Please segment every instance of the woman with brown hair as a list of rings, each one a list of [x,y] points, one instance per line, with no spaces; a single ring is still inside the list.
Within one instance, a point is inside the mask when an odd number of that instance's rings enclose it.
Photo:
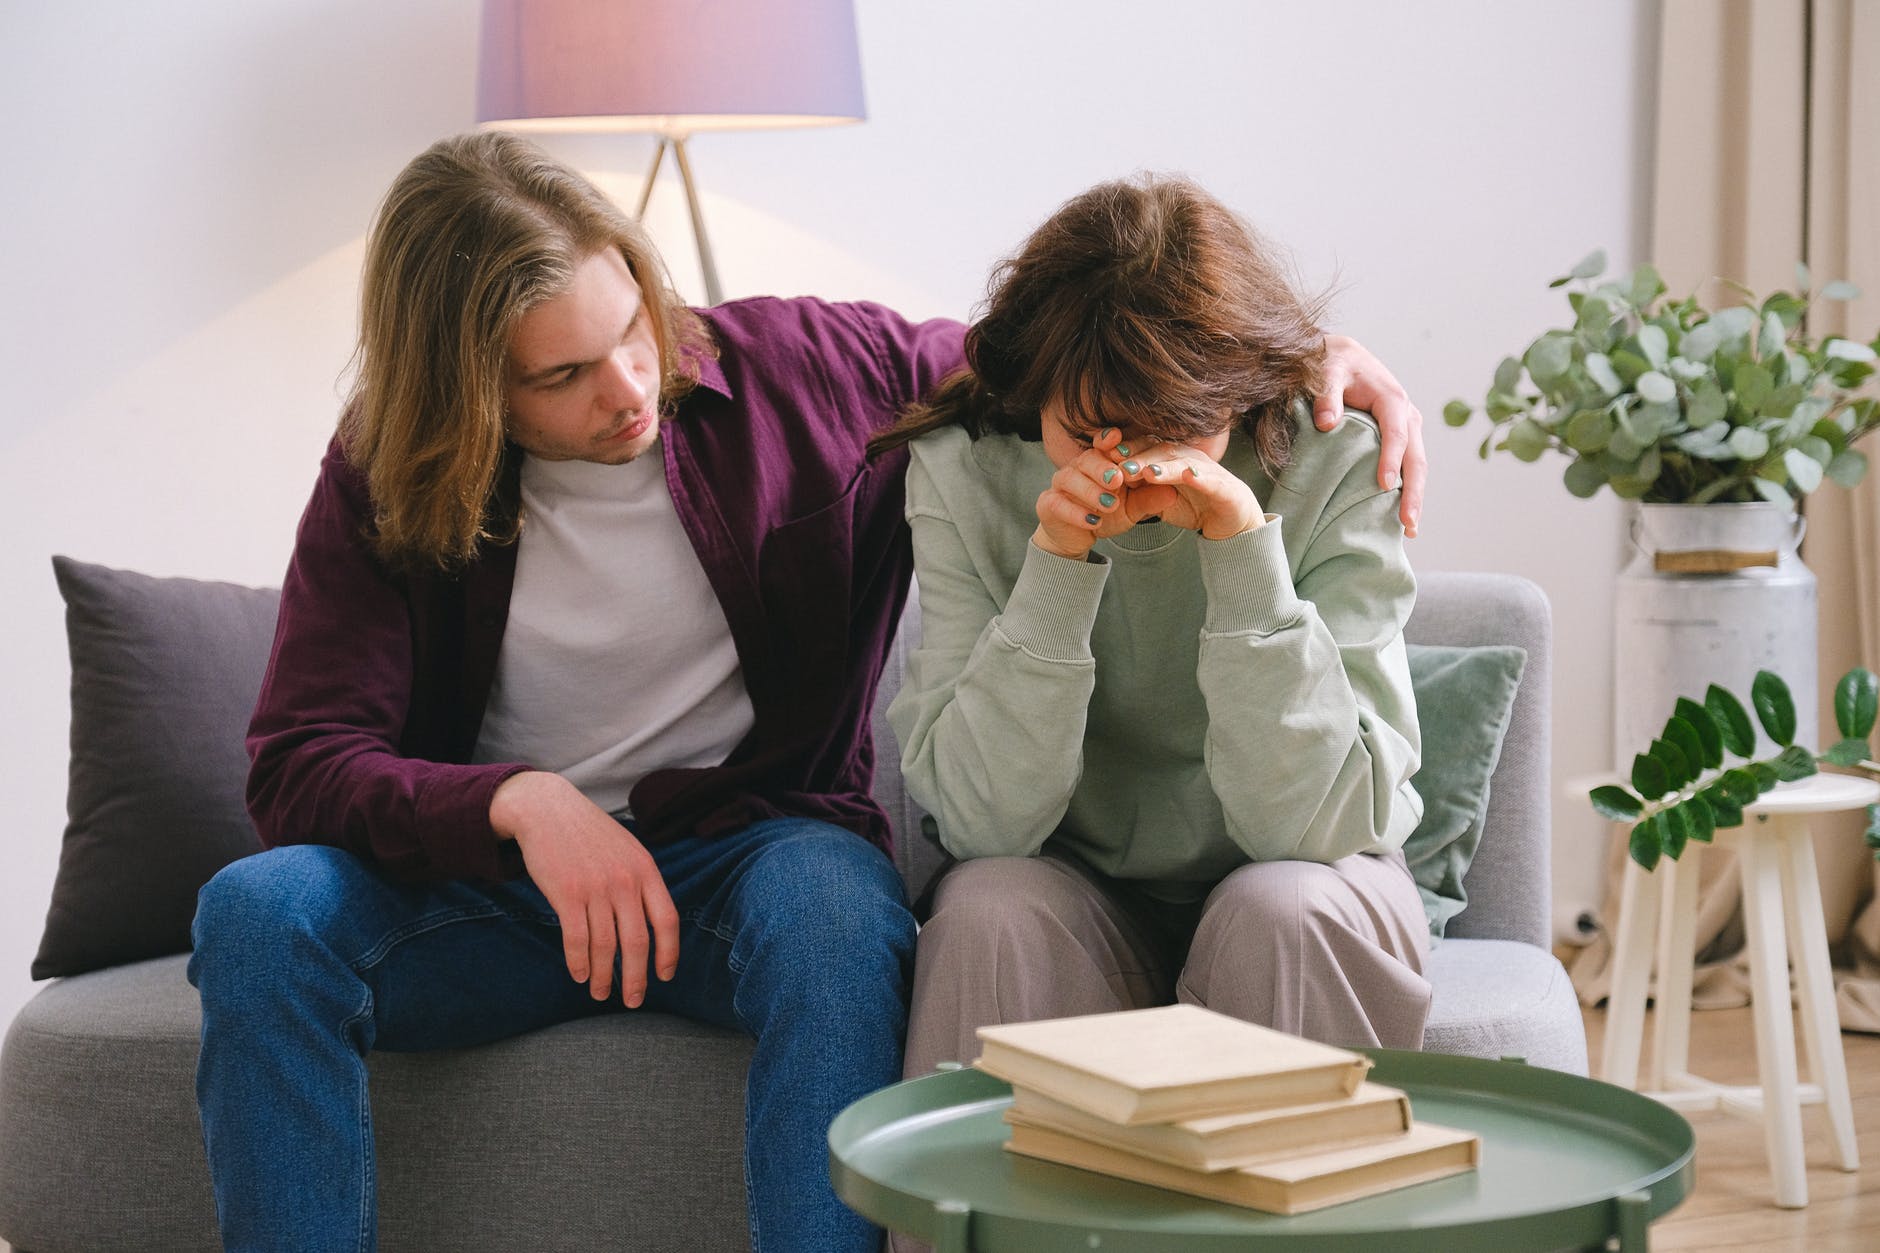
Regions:
[[[1067,202],[994,274],[986,312],[967,332],[967,366],[875,442],[878,449],[909,443],[908,499],[924,636],[890,712],[910,793],[936,818],[941,842],[957,861],[940,882],[919,944],[906,1073],[973,1057],[980,1025],[1185,1001],[1337,1044],[1418,1046],[1428,1006],[1427,924],[1399,848],[1421,813],[1409,780],[1418,765],[1419,736],[1401,631],[1415,596],[1394,492],[1376,484],[1377,427],[1355,413],[1331,432],[1298,438],[1325,356],[1314,304],[1295,295],[1271,249],[1221,204],[1185,180],[1152,177],[1102,185]]]

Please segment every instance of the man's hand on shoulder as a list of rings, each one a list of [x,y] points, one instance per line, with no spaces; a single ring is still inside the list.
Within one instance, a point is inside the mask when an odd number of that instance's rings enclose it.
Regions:
[[[1401,471],[1400,519],[1408,536],[1416,537],[1423,499],[1427,467],[1422,431],[1423,418],[1400,383],[1378,358],[1348,336],[1327,335],[1324,392],[1314,400],[1314,421],[1319,430],[1332,430],[1346,407],[1366,410],[1375,419],[1382,439],[1377,481],[1385,491],[1397,486]]]
[[[606,1000],[611,992],[616,950],[620,957],[622,1002],[636,1008],[644,999],[650,933],[656,971],[662,981],[673,978],[679,956],[678,915],[655,862],[644,846],[625,828],[559,775],[532,771],[511,776],[496,789],[490,805],[490,822],[499,836],[516,840],[529,874],[560,918],[567,967],[575,981],[588,983],[594,1000]]]

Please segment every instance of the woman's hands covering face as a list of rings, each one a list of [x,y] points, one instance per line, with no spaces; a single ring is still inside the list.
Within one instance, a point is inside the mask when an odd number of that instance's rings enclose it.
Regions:
[[[1201,533],[1205,539],[1225,539],[1261,525],[1265,516],[1251,488],[1203,451],[1191,445],[1151,441],[1125,445],[1120,429],[1108,426],[1097,435],[1089,447],[1060,467],[1036,503],[1039,524],[1032,541],[1044,550],[1076,561],[1085,558],[1097,539],[1118,535],[1140,522],[1155,519]]]

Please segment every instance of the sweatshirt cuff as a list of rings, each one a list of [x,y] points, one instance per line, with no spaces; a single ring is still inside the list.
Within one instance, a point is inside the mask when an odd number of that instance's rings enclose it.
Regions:
[[[998,619],[998,630],[1013,644],[1027,652],[1047,660],[1068,661],[1091,661],[1090,635],[1110,566],[1101,556],[1078,561],[1048,553],[1028,543],[1026,557],[1003,614]]]
[[[1200,571],[1209,602],[1202,630],[1208,634],[1273,633],[1298,623],[1302,599],[1296,594],[1282,538],[1282,518],[1269,514],[1263,526],[1220,541],[1199,541]]]

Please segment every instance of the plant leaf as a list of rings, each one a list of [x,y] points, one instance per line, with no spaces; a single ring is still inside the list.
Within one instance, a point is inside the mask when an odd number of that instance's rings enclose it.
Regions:
[[[1648,753],[1664,765],[1669,791],[1681,788],[1696,778],[1697,771],[1675,744],[1663,739],[1653,740]]]
[[[1802,745],[1790,745],[1772,761],[1772,766],[1783,782],[1792,782],[1819,773],[1814,754]]]
[[[1834,701],[1837,726],[1843,736],[1864,741],[1871,733],[1880,714],[1880,677],[1863,666],[1847,672],[1837,684]]]
[[[1691,823],[1684,802],[1667,808],[1660,813],[1660,833],[1665,855],[1675,861],[1680,857],[1691,836]]]
[[[1588,353],[1583,364],[1589,376],[1607,398],[1615,396],[1623,389],[1623,383],[1606,355],[1602,353]]]
[[[1824,467],[1821,461],[1799,448],[1789,448],[1783,452],[1783,463],[1788,472],[1790,481],[1796,491],[1805,494],[1814,490],[1819,486],[1824,474]]]
[[[1685,803],[1684,807],[1690,820],[1691,830],[1689,836],[1691,840],[1709,844],[1713,839],[1716,826],[1716,817],[1712,804],[1705,794],[1700,793]]]
[[[1755,733],[1747,713],[1739,700],[1734,695],[1713,683],[1707,690],[1704,703],[1719,728],[1725,748],[1735,756],[1746,757],[1754,750]]]
[[[1695,779],[1703,770],[1703,745],[1695,728],[1683,718],[1675,715],[1667,720],[1661,739],[1677,747],[1688,772],[1687,783]]]
[[[1522,363],[1514,357],[1504,357],[1498,365],[1493,378],[1492,388],[1497,391],[1513,393],[1516,389],[1522,370]]]
[[[1858,450],[1846,449],[1836,454],[1827,469],[1828,476],[1839,485],[1848,488],[1856,487],[1863,480],[1868,464],[1866,456]]]
[[[1574,461],[1565,471],[1565,485],[1572,495],[1583,499],[1592,497],[1608,480],[1604,471],[1591,458],[1583,457]]]
[[[1659,815],[1653,815],[1638,823],[1632,829],[1629,839],[1630,857],[1648,871],[1654,870],[1663,852],[1659,830]]]
[[[1760,670],[1753,681],[1751,695],[1758,719],[1771,740],[1778,745],[1786,747],[1793,744],[1796,730],[1796,714],[1791,694],[1787,685],[1780,676],[1769,670]]]
[[[1625,788],[1613,784],[1594,788],[1588,795],[1596,811],[1606,818],[1616,821],[1633,821],[1642,813],[1643,803]]]
[[[1861,290],[1858,286],[1845,280],[1832,280],[1823,286],[1819,296],[1825,299],[1840,301],[1852,301],[1860,296]]]
[[[1747,461],[1758,460],[1767,454],[1770,444],[1768,436],[1754,427],[1740,426],[1731,431],[1728,443],[1740,459]]]
[[[1742,825],[1744,818],[1742,806],[1725,792],[1720,785],[1714,785],[1699,794],[1709,805],[1715,820],[1716,829],[1732,828]]]
[[[1663,761],[1652,755],[1640,754],[1635,756],[1630,778],[1634,790],[1646,800],[1655,800],[1663,796],[1669,790],[1668,773]]]
[[[1739,805],[1747,805],[1757,799],[1764,790],[1753,770],[1747,767],[1738,767],[1725,772],[1719,782],[1726,796]]]
[[[1678,697],[1674,716],[1690,724],[1699,739],[1701,747],[1700,759],[1704,768],[1713,769],[1722,764],[1723,748],[1723,736],[1715,719],[1705,707],[1686,697]]]
[[[1566,373],[1572,362],[1572,343],[1564,336],[1549,334],[1535,341],[1525,354],[1525,363],[1529,373],[1538,385],[1544,386]]]
[[[1866,740],[1854,738],[1844,738],[1827,751],[1821,755],[1821,759],[1837,766],[1849,767],[1858,765],[1869,758],[1871,754],[1870,747]]]
[[[1580,260],[1570,271],[1570,278],[1588,279],[1596,277],[1606,269],[1607,257],[1604,249],[1597,249]]]
[[[1635,388],[1643,399],[1655,404],[1663,404],[1675,402],[1678,394],[1676,384],[1667,376],[1655,369],[1643,373],[1636,381]]]
[[[1452,427],[1460,427],[1467,424],[1472,415],[1472,408],[1465,402],[1459,399],[1453,399],[1444,406],[1443,415],[1445,423]]]

